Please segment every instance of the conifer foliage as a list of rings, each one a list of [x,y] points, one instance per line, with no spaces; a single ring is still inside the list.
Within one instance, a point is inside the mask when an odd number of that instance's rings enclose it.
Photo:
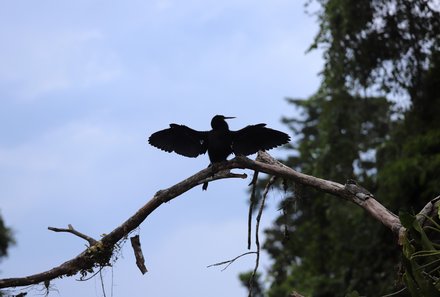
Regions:
[[[325,64],[322,73],[322,82],[318,91],[308,99],[288,99],[294,109],[301,112],[301,117],[285,117],[284,122],[292,129],[295,141],[289,158],[285,161],[292,167],[305,173],[343,183],[348,179],[354,179],[372,192],[386,206],[393,211],[419,212],[426,203],[440,194],[440,29],[440,6],[437,1],[417,0],[317,0],[320,7],[317,14],[320,29],[310,49],[323,48]],[[271,297],[288,296],[294,290],[309,296],[379,296],[401,290],[399,296],[421,294],[421,287],[412,286],[420,273],[411,279],[411,269],[415,264],[408,255],[420,255],[413,249],[421,246],[408,241],[403,251],[390,231],[369,217],[354,205],[330,199],[324,194],[292,184],[286,198],[279,203],[282,211],[272,227],[266,231],[266,240],[264,247],[272,259],[272,265],[269,270],[266,295]],[[413,224],[414,218],[408,214],[403,216],[405,224]],[[419,227],[414,231],[411,226],[409,234],[420,234]],[[408,102],[403,109],[402,102]]]

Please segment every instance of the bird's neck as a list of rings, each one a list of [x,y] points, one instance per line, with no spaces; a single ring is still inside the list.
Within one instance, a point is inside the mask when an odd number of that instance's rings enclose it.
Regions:
[[[213,131],[229,131],[229,130],[228,126],[223,126],[221,127],[217,127],[213,128]]]
[[[229,131],[229,128],[227,123],[225,122],[220,122],[216,123],[216,124],[212,126],[212,129],[215,131]]]

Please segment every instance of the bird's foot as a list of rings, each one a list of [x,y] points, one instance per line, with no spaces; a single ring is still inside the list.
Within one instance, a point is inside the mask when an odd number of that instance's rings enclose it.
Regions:
[[[248,176],[245,174],[239,174],[231,173],[231,169],[226,169],[219,171],[218,170],[218,166],[215,165],[220,164],[220,163],[209,164],[208,168],[211,168],[211,172],[210,176],[206,178],[207,179],[203,182],[202,189],[203,191],[207,190],[208,186],[208,181],[225,178],[245,178]],[[223,162],[228,162],[226,161],[225,161]]]

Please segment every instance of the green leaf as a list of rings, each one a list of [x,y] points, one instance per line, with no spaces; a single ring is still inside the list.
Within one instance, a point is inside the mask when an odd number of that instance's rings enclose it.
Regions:
[[[428,250],[430,251],[435,250],[435,249],[432,243],[427,236],[420,224],[417,220],[414,220],[412,225],[415,231],[416,230],[420,235],[420,242],[422,245],[424,250]]]
[[[400,212],[399,214],[399,218],[404,228],[409,229],[413,228],[413,223],[415,220],[416,219],[415,216],[408,214],[410,213],[404,212]]]
[[[419,296],[422,297],[422,295],[419,295],[419,291],[416,284],[413,279],[408,273],[409,272],[405,272],[403,276],[403,279],[407,287],[409,292],[410,292],[411,296],[415,297]]]

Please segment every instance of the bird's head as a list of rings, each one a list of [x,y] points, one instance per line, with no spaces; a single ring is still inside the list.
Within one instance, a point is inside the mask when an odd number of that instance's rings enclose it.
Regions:
[[[221,115],[217,115],[212,118],[211,125],[212,129],[229,129],[228,125],[225,120],[228,119],[232,119],[236,117],[228,117]]]

